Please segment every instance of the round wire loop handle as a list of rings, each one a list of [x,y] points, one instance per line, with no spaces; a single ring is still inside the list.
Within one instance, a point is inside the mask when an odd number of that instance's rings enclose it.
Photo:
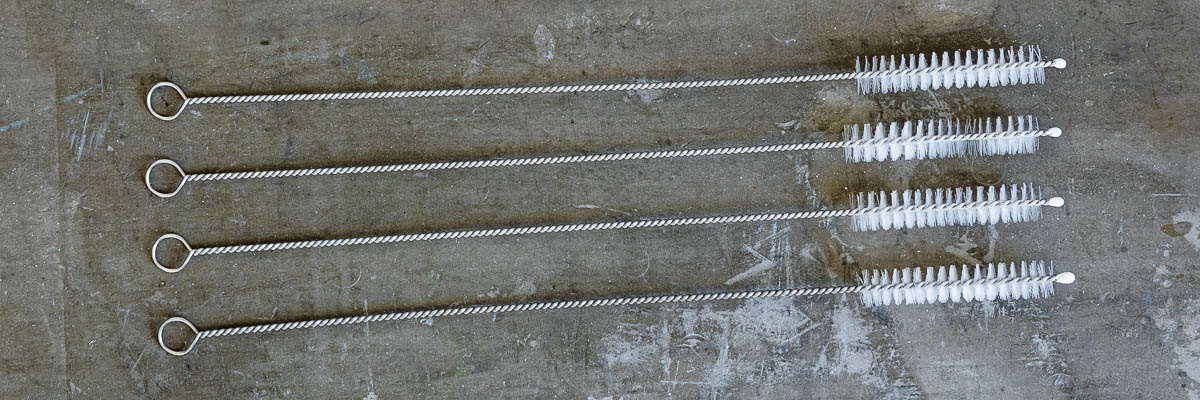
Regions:
[[[192,322],[182,317],[173,317],[168,319],[158,328],[157,337],[158,343],[163,350],[172,355],[177,356],[182,356],[191,352],[196,344],[201,339],[200,332]],[[164,331],[171,323],[182,323],[194,333],[192,338],[185,348],[181,350],[171,349],[166,343],[164,339]]]
[[[151,87],[146,96],[146,106],[149,112],[156,118],[165,121],[170,121],[175,119],[180,116],[190,101],[181,88],[173,83],[164,81],[165,82],[160,82]],[[182,102],[174,114],[168,115],[164,115],[157,112],[152,105],[152,99],[154,92],[163,87],[172,89],[175,92],[182,98]]]
[[[151,254],[156,266],[165,272],[172,273],[182,270],[194,256],[317,248],[354,245],[377,244],[470,238],[506,236],[562,232],[591,231],[640,228],[786,220],[841,217],[869,214],[961,209],[965,208],[1003,206],[1042,206],[1061,207],[1065,202],[1060,196],[1047,199],[990,201],[912,206],[898,206],[798,212],[652,219],[623,221],[534,226],[417,233],[377,236],[266,243],[193,248],[177,234],[165,234],[157,240]],[[172,268],[165,267],[157,259],[156,252],[158,243],[167,239],[179,240],[188,250],[188,255],[179,266]]]
[[[227,336],[354,324],[370,322],[408,320],[420,318],[525,311],[567,309],[608,306],[652,304],[774,297],[788,297],[842,294],[851,294],[881,290],[914,289],[948,287],[983,284],[1001,284],[1017,282],[1053,282],[1063,284],[1070,284],[1076,281],[1075,273],[1063,272],[1056,275],[974,279],[959,281],[934,281],[829,287],[819,287],[671,295],[552,301],[485,305],[477,305],[328,318],[232,327],[199,331],[187,320],[181,317],[173,317],[164,322],[159,329],[159,342],[161,347],[170,354],[180,356],[188,354],[200,339]],[[162,338],[163,329],[168,325],[176,322],[184,323],[195,332],[195,337],[185,350],[174,350],[166,346]]]
[[[146,186],[151,193],[161,198],[169,198],[177,195],[188,180],[188,176],[179,164],[169,159],[160,159],[153,162],[147,167],[144,180]],[[160,191],[154,188],[151,181],[151,172],[160,165],[167,165],[173,168],[180,176],[180,180],[176,187],[171,191],[167,192]]]
[[[195,251],[184,238],[177,234],[171,233],[160,236],[153,244],[151,250],[151,258],[156,267],[165,272],[170,273],[175,273],[181,271],[190,261],[195,253]],[[159,245],[166,240],[175,240],[182,244],[186,250],[186,256],[177,267],[168,267],[161,263],[157,257]]]

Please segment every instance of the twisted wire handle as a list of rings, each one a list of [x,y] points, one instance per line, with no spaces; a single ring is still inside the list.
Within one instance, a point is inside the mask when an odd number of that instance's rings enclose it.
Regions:
[[[633,297],[622,297],[602,299],[554,301],[527,303],[515,303],[491,305],[477,305],[350,316],[232,327],[206,330],[199,330],[189,321],[181,317],[173,317],[162,324],[159,329],[159,344],[168,353],[179,356],[189,353],[200,339],[228,336],[385,321],[394,321],[436,317],[543,310],[570,309],[609,306],[693,302],[720,300],[810,296],[838,294],[852,294],[867,291],[889,291],[930,288],[964,287],[974,285],[995,285],[1057,282],[1062,283],[1072,283],[1075,279],[1072,273],[1067,272],[1052,276],[1036,276],[966,279],[950,281],[931,281],[851,286],[780,289]],[[163,340],[163,329],[173,323],[183,323],[192,330],[195,336],[184,350],[176,350],[168,347]]]
[[[271,102],[414,98],[468,96],[564,93],[688,88],[701,88],[798,83],[858,79],[866,79],[918,74],[931,74],[1033,68],[1046,68],[1062,64],[1057,60],[963,65],[822,74],[771,77],[663,82],[563,85],[487,88],[436,89],[417,90],[276,94],[187,97],[181,88],[169,82],[162,82],[153,86],[147,95],[147,107],[156,118],[168,121],[177,118],[188,105]],[[159,114],[151,105],[151,97],[155,90],[165,87],[174,90],[184,101],[175,113],[170,115]]]
[[[929,143],[1041,137],[1062,134],[1058,127],[1045,130],[1017,130],[951,135],[874,138],[825,142],[671,150],[563,156],[534,157],[507,159],[476,160],[360,166],[206,173],[188,174],[176,163],[167,159],[156,160],[146,171],[146,187],[158,197],[169,198],[177,194],[185,183],[230,180],[378,173],[407,172],[504,167],[635,160],[723,155],[737,155],[800,151],[883,145],[900,145],[916,143]],[[170,165],[182,177],[179,184],[170,192],[161,191],[151,186],[150,173],[159,165]]]

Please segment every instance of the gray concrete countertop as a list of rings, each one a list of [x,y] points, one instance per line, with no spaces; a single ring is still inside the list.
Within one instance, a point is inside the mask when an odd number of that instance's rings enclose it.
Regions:
[[[266,3],[151,1],[13,2],[0,19],[0,398],[595,398],[1200,398],[1200,181],[1197,177],[1197,71],[1200,4],[1184,1],[1049,4],[1029,1],[673,2],[317,2]],[[152,339],[161,321],[177,314],[211,327],[471,303],[847,283],[861,269],[1046,258],[1079,275],[1079,282],[1044,300],[864,309],[852,296],[626,307],[377,323],[205,341],[188,357],[169,357]],[[262,169],[827,140],[839,138],[842,124],[917,118],[1031,114],[1066,134],[1043,141],[1036,155],[847,165],[838,151],[193,185],[174,199],[155,198],[142,187],[143,170],[153,159],[168,157],[195,171]],[[203,246],[465,228],[845,207],[852,191],[1033,182],[1068,202],[1036,223],[856,233],[843,220],[740,224],[416,243],[210,257],[170,276],[149,264],[149,246],[160,233],[176,232]],[[167,79],[198,95],[624,82],[835,72],[852,68],[855,56],[1032,44],[1070,63],[1066,70],[1048,70],[1046,85],[875,95],[858,95],[852,82],[690,90],[194,107],[172,122],[155,121],[143,107],[145,91]]]

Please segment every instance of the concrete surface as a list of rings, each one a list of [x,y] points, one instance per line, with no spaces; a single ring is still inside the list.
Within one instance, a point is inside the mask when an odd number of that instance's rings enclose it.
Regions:
[[[0,216],[0,398],[452,398],[1200,398],[1200,191],[1196,158],[1200,3],[1190,2],[819,1],[545,2],[298,2],[245,5],[234,1],[8,2],[0,7]],[[180,314],[208,327],[476,302],[842,283],[862,268],[1044,258],[1080,275],[1079,282],[1042,301],[866,309],[843,297],[634,307],[381,323],[205,341],[183,359],[166,355],[152,342],[153,331],[165,318]],[[836,152],[197,185],[172,200],[155,199],[142,187],[141,175],[150,160],[167,156],[196,171],[333,165],[832,139],[845,123],[924,117],[973,117],[1029,113],[1067,132],[1032,156],[859,165],[845,165]],[[750,224],[391,245],[202,258],[175,276],[153,269],[146,254],[158,234],[176,232],[201,245],[489,226],[841,207],[853,191],[1029,181],[1067,199],[1068,205],[1031,224],[854,234],[843,221]],[[197,94],[478,86],[749,76],[845,70],[856,56],[1029,43],[1070,62],[1069,69],[1047,71],[1047,85],[861,97],[850,82],[704,90],[340,103],[195,107],[173,123],[154,121],[141,106],[144,93],[155,81],[170,80]]]

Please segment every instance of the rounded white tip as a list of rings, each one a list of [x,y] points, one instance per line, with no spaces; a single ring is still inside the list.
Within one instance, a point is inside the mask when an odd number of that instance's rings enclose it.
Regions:
[[[1061,58],[1056,58],[1053,62],[1052,66],[1057,69],[1062,69],[1066,68],[1067,64],[1066,60]]]
[[[1046,205],[1053,207],[1061,207],[1065,204],[1065,200],[1063,198],[1059,197],[1054,197],[1049,199],[1048,198]]]
[[[1076,275],[1071,272],[1063,272],[1054,276],[1053,280],[1057,283],[1064,284],[1073,284],[1076,280]]]
[[[1057,127],[1052,127],[1047,130],[1047,132],[1048,136],[1053,137],[1060,137],[1063,133],[1061,129]]]

